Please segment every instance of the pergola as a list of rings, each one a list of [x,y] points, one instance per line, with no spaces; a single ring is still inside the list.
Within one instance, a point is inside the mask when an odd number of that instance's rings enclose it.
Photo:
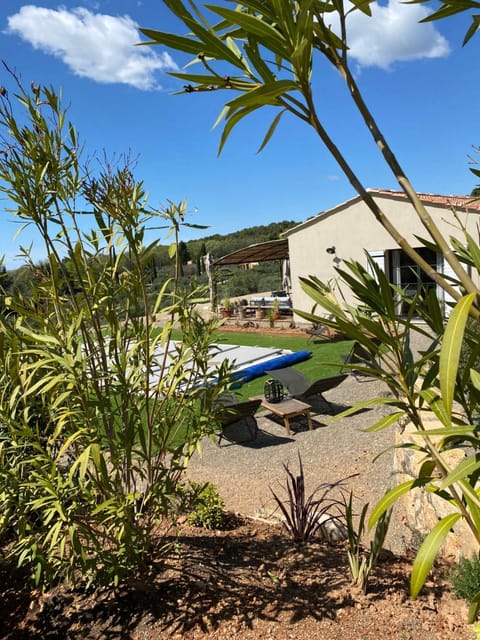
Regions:
[[[213,262],[213,266],[221,266],[237,264],[245,264],[257,262],[261,262],[279,260],[285,260],[289,258],[288,239],[279,239],[250,245],[226,255]]]
[[[260,243],[253,244],[226,255],[210,263],[210,267],[217,267],[240,264],[245,264],[272,261],[287,261],[289,257],[288,239],[281,239],[279,240],[272,240]],[[212,275],[212,271],[209,266],[207,270],[209,278],[210,299],[213,311],[215,306],[216,296],[216,286]]]

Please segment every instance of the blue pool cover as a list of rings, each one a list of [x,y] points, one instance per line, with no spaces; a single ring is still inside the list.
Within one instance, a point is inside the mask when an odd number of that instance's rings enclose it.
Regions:
[[[285,354],[271,360],[252,365],[234,373],[232,379],[235,383],[232,388],[239,388],[241,385],[265,374],[266,370],[272,370],[287,367],[309,359],[312,355],[310,351],[304,350],[301,351]]]

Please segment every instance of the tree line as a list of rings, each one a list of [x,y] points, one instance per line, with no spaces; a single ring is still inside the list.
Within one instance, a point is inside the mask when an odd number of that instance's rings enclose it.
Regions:
[[[209,253],[214,260],[252,244],[278,239],[283,232],[299,223],[291,220],[250,227],[226,234],[213,234],[197,239],[179,242],[178,253],[180,272],[179,284],[187,288],[192,279],[199,285],[207,285],[207,275],[205,270],[204,257]],[[257,264],[246,270],[243,265],[234,265],[220,268],[217,275],[219,299],[252,294],[257,292],[277,289],[281,288],[281,266],[278,261]],[[29,261],[15,269],[8,269],[2,265],[0,272],[0,282],[3,299],[14,292],[29,295],[37,283],[49,270],[48,260],[35,262]],[[172,277],[175,266],[169,253],[169,245],[159,245],[154,248],[148,261],[144,266],[146,278],[150,286],[150,294],[153,300],[165,282]],[[65,271],[70,274],[71,284],[75,290],[75,275],[68,258],[64,258]],[[128,256],[122,256],[122,267],[126,273],[130,268]]]

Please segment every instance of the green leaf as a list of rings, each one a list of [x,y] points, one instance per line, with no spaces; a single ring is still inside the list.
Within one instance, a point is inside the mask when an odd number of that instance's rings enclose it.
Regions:
[[[180,0],[164,0],[164,3],[182,20],[198,39],[198,41],[192,38],[182,38],[161,32],[146,29],[141,31],[147,37],[152,37],[154,41],[189,53],[194,53],[191,48],[196,46],[196,54],[202,53],[203,55],[219,60],[224,60],[244,70],[244,64],[241,57],[240,58],[227,46],[222,41],[211,28],[204,28],[200,22],[207,25],[205,20],[198,20],[188,12],[186,8]],[[197,16],[201,17],[199,11]]]
[[[222,132],[218,150],[217,155],[220,155],[227,140],[231,132],[238,122],[245,117],[254,111],[258,107],[248,107],[246,108],[237,110],[237,111],[232,113],[231,115],[227,112],[231,111],[227,108],[223,111],[227,114],[227,121]],[[216,125],[219,120],[214,124]]]
[[[429,459],[424,462],[423,463],[420,468],[418,474],[419,477],[423,477],[430,478],[434,471],[436,467],[435,461],[430,459]]]
[[[474,489],[468,484],[465,482],[461,485],[464,490],[464,495],[465,501],[477,532],[480,531],[480,501],[478,496]],[[468,486],[468,491],[464,489],[466,489]]]
[[[246,35],[250,34],[261,39],[262,46],[285,59],[288,59],[290,51],[287,43],[280,30],[264,21],[261,16],[255,16],[239,11],[212,5],[206,5],[208,9],[216,13],[228,21],[230,25],[237,25],[243,29]]]
[[[304,30],[303,34],[303,38],[295,48],[291,55],[291,61],[298,77],[303,79],[305,78],[309,78],[311,69],[312,47],[312,35],[311,30],[306,31],[310,37],[308,40]]]
[[[463,45],[467,44],[469,41],[475,34],[480,28],[480,16],[478,15],[473,15],[472,18],[472,23],[466,33],[463,43]]]
[[[370,7],[370,4],[374,4],[372,3],[377,1],[375,0],[350,0],[351,3],[358,9],[363,13],[366,15],[371,16],[372,14]]]
[[[262,143],[257,152],[260,153],[265,147],[268,143],[276,129],[277,126],[286,109],[284,109],[278,113],[272,122],[266,134]]]
[[[44,539],[43,543],[45,544],[49,542],[49,547],[52,551],[57,544],[58,539],[60,535],[63,523],[62,520],[57,520],[50,528]]]
[[[473,385],[476,389],[480,391],[480,373],[472,369],[470,371],[470,377]]]
[[[208,229],[209,227],[209,225],[203,225],[192,223],[182,223],[182,225],[184,228],[188,228],[200,230]]]
[[[383,514],[403,495],[412,489],[425,483],[425,482],[413,479],[396,486],[385,494],[375,506],[370,516],[368,524],[369,530],[373,528]]]
[[[470,309],[476,297],[476,293],[471,293],[461,299],[455,306],[445,329],[440,355],[440,368],[439,373],[441,394],[447,415],[451,417],[455,387],[457,372],[463,340],[464,329],[468,318]]]
[[[468,425],[463,426],[442,427],[431,429],[418,430],[412,433],[415,435],[426,438],[433,435],[436,436],[443,436],[446,438],[458,437],[457,438],[466,436],[472,433],[472,426]]]
[[[160,44],[170,48],[189,53],[196,56],[201,50],[201,44],[197,41],[189,38],[178,36],[156,30],[140,28],[140,32],[151,40],[150,41],[141,43],[137,46],[148,45],[155,45]]]
[[[446,516],[436,524],[434,528],[429,533],[424,540],[418,551],[413,565],[410,583],[410,589],[411,597],[414,598],[418,595],[424,584],[427,578],[438,552],[446,537],[454,525],[462,516],[458,513],[454,513]]]
[[[454,483],[464,479],[480,468],[480,454],[476,454],[468,457],[455,467],[455,469],[448,474],[442,481],[439,486],[440,489],[444,489]]]
[[[78,467],[80,467],[79,472],[79,480],[83,482],[90,460],[90,453],[92,445],[88,445],[80,455],[75,461],[71,467],[69,473],[69,481],[72,482],[73,477]]]
[[[434,413],[443,425],[448,426],[451,422],[450,417],[447,411],[444,403],[442,398],[439,394],[437,390],[431,388],[429,389],[424,389],[420,392],[420,396],[426,401],[429,407]]]
[[[244,46],[245,52],[256,71],[260,76],[264,83],[272,82],[277,80],[277,78],[271,70],[260,54],[258,44],[250,39],[248,39]]]
[[[260,85],[227,103],[227,105],[230,109],[235,110],[245,107],[257,107],[267,105],[278,106],[283,103],[278,98],[290,91],[295,91],[299,90],[299,86],[292,80],[284,79]]]
[[[44,343],[50,345],[61,346],[58,338],[52,335],[40,334],[29,329],[23,325],[21,329],[23,334],[28,337],[32,338],[33,342]]]
[[[62,445],[57,455],[56,459],[57,463],[59,462],[74,442],[76,441],[84,435],[84,430],[79,430],[68,437]]]
[[[284,0],[271,0],[271,4],[276,20],[275,20],[277,28],[288,37],[289,41],[293,39],[295,32],[295,18],[292,9],[291,3],[287,2]]]
[[[450,1],[443,1],[443,5],[436,11],[423,18],[420,22],[428,22],[446,18],[476,6],[480,8],[480,4],[475,2],[462,2],[461,0]],[[415,0],[411,2],[413,4],[421,2],[425,2],[425,0]]]
[[[471,599],[468,612],[468,616],[467,623],[472,624],[477,620],[479,616],[480,606],[480,591]],[[477,636],[478,638],[478,633]]]
[[[474,265],[477,270],[480,271],[480,247],[477,241],[469,234],[465,232],[465,237],[467,241],[467,245],[469,254]]]
[[[405,412],[401,411],[399,412],[395,412],[388,415],[384,417],[379,420],[374,424],[365,429],[362,429],[362,431],[367,432],[374,432],[382,430],[393,424],[397,423],[399,419],[405,415]]]

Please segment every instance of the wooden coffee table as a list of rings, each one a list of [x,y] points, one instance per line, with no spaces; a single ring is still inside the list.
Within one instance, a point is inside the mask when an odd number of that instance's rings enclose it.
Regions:
[[[290,418],[302,415],[306,417],[309,430],[313,429],[310,412],[312,407],[308,404],[292,398],[284,399],[277,403],[272,403],[267,401],[263,395],[262,397],[262,406],[269,411],[283,419],[285,428],[288,435],[291,435],[290,422]]]

